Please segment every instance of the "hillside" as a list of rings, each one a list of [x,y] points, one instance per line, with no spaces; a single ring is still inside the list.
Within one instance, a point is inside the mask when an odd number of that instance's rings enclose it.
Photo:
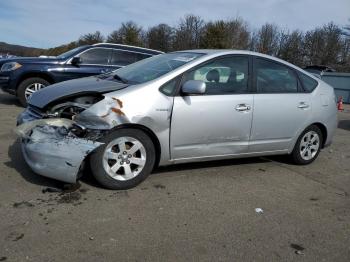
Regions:
[[[29,47],[18,45],[8,44],[4,42],[0,42],[0,54],[7,54],[19,56],[38,56],[44,53],[45,51],[45,49],[41,49],[37,48]]]

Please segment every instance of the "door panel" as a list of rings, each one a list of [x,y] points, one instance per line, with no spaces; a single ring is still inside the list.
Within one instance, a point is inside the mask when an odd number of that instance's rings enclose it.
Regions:
[[[65,68],[65,75],[64,73],[65,80],[68,80],[78,78],[85,77],[102,74],[110,72],[113,70],[118,69],[118,67],[114,67],[103,65],[86,65],[82,64],[78,66],[74,66],[69,64],[67,64]]]
[[[254,94],[254,106],[253,121],[249,148],[249,152],[271,151],[288,149],[293,138],[299,133],[300,129],[308,123],[311,116],[311,103],[310,94],[298,93],[300,94]]]
[[[243,153],[247,153],[252,117],[253,99],[253,95],[249,94],[244,94],[240,95],[215,95],[175,97],[171,125],[171,140],[170,142],[172,159],[206,157]],[[245,111],[240,111],[236,107],[243,104],[249,105],[249,110]]]

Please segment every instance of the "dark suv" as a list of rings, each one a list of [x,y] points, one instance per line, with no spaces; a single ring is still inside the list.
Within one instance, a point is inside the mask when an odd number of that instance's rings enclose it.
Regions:
[[[101,43],[92,45],[79,47],[71,50],[56,57],[13,58],[0,60],[0,86],[6,92],[16,95],[24,107],[28,98],[36,91],[51,84],[67,80],[94,75],[103,74],[143,59],[156,55],[161,54],[162,52],[145,48],[116,44]]]

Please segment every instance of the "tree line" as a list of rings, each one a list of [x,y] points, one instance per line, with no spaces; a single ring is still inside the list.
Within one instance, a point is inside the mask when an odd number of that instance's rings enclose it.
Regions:
[[[350,25],[341,27],[332,22],[305,32],[298,30],[290,30],[280,27],[275,24],[267,23],[256,29],[251,29],[247,22],[240,17],[227,20],[219,20],[207,22],[199,16],[189,14],[183,17],[176,26],[171,26],[163,23],[149,28],[145,30],[139,25],[132,21],[122,23],[120,27],[106,36],[102,35],[99,31],[82,35],[78,40],[65,45],[45,50],[45,55],[57,55],[78,46],[103,42],[117,43],[122,44],[140,46],[167,52],[179,50],[205,48],[250,50],[278,57],[285,60],[302,67],[309,65],[324,65],[329,66],[339,71],[350,72]]]

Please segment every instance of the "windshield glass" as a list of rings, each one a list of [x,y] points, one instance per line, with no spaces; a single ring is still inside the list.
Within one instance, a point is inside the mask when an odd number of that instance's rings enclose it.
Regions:
[[[136,63],[127,66],[117,70],[113,72],[109,75],[108,80],[113,80],[121,81],[127,83],[136,84],[143,83],[148,81],[153,80],[185,64],[190,62],[204,54],[197,53],[183,52],[177,52],[175,53],[171,53],[154,56],[150,58],[142,60]]]
[[[68,51],[57,56],[57,58],[64,59],[69,57],[75,53],[79,52],[82,49],[86,47],[82,46],[80,47],[78,47]]]

